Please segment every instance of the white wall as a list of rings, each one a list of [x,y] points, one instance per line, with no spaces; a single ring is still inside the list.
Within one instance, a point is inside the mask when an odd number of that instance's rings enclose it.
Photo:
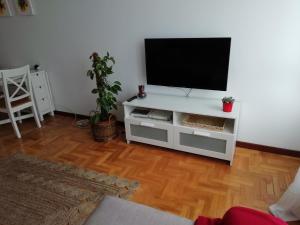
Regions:
[[[88,56],[94,51],[109,51],[117,60],[114,78],[122,81],[124,92],[118,97],[121,101],[134,94],[138,84],[145,82],[145,73],[143,39],[147,37],[203,37],[226,36],[232,37],[232,46],[229,76],[228,93],[207,91],[194,91],[193,95],[219,97],[230,94],[242,101],[243,105],[238,140],[243,141],[291,149],[300,150],[300,99],[300,0],[294,0],[191,0],[187,1],[175,0],[53,0],[34,0],[37,16],[23,17],[0,18],[0,67],[39,63],[49,72],[57,109],[64,111],[74,111],[85,115],[95,106],[94,97],[89,93],[94,83],[84,75],[89,66]],[[175,89],[159,88],[159,91],[181,92]]]

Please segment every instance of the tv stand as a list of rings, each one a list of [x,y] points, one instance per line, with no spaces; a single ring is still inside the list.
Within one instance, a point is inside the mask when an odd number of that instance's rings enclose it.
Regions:
[[[212,99],[189,97],[158,94],[148,94],[146,98],[142,99],[135,99],[129,102],[124,102],[125,123],[127,144],[134,141],[155,145],[172,149],[196,154],[226,160],[232,165],[235,149],[239,117],[239,110],[240,106],[239,102],[235,102],[232,113],[226,113],[222,111],[222,101],[219,99]],[[200,115],[221,118],[225,118],[225,125],[224,130],[214,130],[202,128],[191,127],[183,124],[182,119],[185,114]],[[173,116],[171,121],[158,120],[149,118],[140,118],[132,116],[131,113],[135,108],[142,108],[162,110],[172,112]]]

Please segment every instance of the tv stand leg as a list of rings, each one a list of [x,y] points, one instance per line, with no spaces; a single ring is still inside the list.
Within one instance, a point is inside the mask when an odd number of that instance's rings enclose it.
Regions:
[[[127,144],[130,144],[130,140],[127,140]]]

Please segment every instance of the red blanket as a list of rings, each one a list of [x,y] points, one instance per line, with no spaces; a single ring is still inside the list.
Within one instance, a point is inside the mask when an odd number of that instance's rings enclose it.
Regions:
[[[195,222],[195,225],[287,225],[287,223],[286,223],[280,219],[271,215],[258,211],[252,209],[241,207],[233,207],[227,211],[222,219],[211,219],[206,217],[200,216],[198,218]]]

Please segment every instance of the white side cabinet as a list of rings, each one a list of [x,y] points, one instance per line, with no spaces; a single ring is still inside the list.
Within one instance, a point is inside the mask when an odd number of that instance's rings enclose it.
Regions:
[[[48,113],[50,113],[53,117],[54,115],[54,110],[55,110],[53,102],[52,95],[48,78],[47,73],[44,71],[33,71],[35,72],[31,72],[31,76],[32,84],[33,91],[36,105],[40,120],[43,121],[44,119],[44,115]]]
[[[221,100],[211,99],[205,99],[190,97],[173,96],[158,94],[148,94],[146,98],[142,99],[135,99],[130,102],[123,102],[124,107],[126,135],[127,142],[134,141],[165,147],[172,149],[220,159],[229,161],[232,165],[236,144],[236,140],[238,127],[240,103],[235,101],[232,113],[226,113],[222,111],[222,104]],[[225,118],[225,125],[224,130],[211,130],[203,128],[198,128],[186,126],[182,122],[182,118],[184,114],[191,114],[215,117]],[[173,116],[171,121],[163,121],[146,118],[142,118],[132,117],[131,112],[136,108],[142,108],[163,110],[171,112]]]

